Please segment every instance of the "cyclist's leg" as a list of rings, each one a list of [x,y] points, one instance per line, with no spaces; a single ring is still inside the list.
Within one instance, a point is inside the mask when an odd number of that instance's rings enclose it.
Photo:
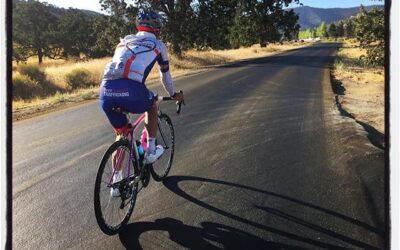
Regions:
[[[123,107],[127,99],[123,97],[125,92],[126,93],[124,85],[126,84],[121,81],[117,80],[109,80],[102,83],[100,90],[100,105],[112,126],[116,134],[116,140],[119,140],[121,136],[127,132],[127,126],[128,122],[126,117],[124,114],[113,111],[112,109],[116,107]],[[118,151],[118,150],[113,153],[112,159],[112,168],[116,171],[120,171],[122,167],[125,163],[126,156],[125,155],[125,151]]]
[[[149,152],[153,153],[155,149],[155,139],[157,135],[157,108],[155,104],[147,110],[145,120],[145,126],[148,133],[148,152]]]
[[[156,145],[156,141],[158,126],[158,111],[156,105],[154,105],[148,109],[146,113],[145,125],[148,133],[147,147],[147,151],[145,157],[145,159],[147,164],[152,164],[163,155],[164,151],[164,147],[160,145]]]
[[[129,89],[131,94],[132,91],[132,98],[128,101],[121,107],[132,113],[146,113],[145,126],[148,133],[148,140],[146,156],[146,161],[150,164],[160,157],[164,151],[162,147],[156,147],[155,143],[155,139],[157,134],[157,124],[158,118],[157,111],[157,107],[155,103],[154,94],[149,90],[148,90],[144,84],[136,82],[131,82]]]
[[[109,107],[103,107],[108,118],[115,129],[124,128],[127,122],[126,117],[122,115],[125,119],[124,121],[121,120],[117,121],[116,115],[120,117],[118,113],[112,111],[112,107],[120,107],[132,113],[142,113],[146,112],[146,118],[145,125],[150,135],[148,139],[148,148],[147,153],[153,154],[153,158],[158,158],[163,153],[155,147],[155,138],[157,131],[157,107],[153,104],[155,103],[154,94],[146,88],[145,84],[126,79],[121,79],[105,82],[102,86],[100,97],[107,101],[108,99]],[[154,162],[154,159],[147,162],[151,163]],[[159,154],[154,156],[154,152]]]
[[[101,101],[103,109],[107,117],[114,128],[114,130],[116,133],[116,140],[119,140],[120,136],[125,132],[126,126],[127,121],[123,121],[127,119],[126,118],[123,114],[119,114],[111,110],[113,108],[108,106],[110,106],[110,102],[105,101]],[[115,157],[118,150],[113,153],[113,155],[112,166],[113,170],[119,171],[125,162],[123,161],[118,163],[118,159],[125,159],[125,155],[120,155],[119,157]],[[124,152],[123,151],[119,152],[124,154]],[[123,126],[118,126],[121,125]]]

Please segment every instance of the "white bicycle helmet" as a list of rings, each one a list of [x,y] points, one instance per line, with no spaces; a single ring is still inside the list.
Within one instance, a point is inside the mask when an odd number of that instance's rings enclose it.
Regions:
[[[136,19],[136,27],[138,31],[143,31],[156,32],[160,30],[162,28],[163,24],[163,19],[161,15],[154,11],[150,10],[141,10],[138,15]]]

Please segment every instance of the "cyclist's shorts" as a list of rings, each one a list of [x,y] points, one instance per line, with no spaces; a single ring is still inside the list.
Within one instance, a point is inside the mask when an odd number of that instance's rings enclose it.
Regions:
[[[143,113],[149,109],[154,104],[154,94],[146,88],[145,84],[128,79],[119,79],[115,80],[104,80],[101,85],[100,89],[99,98],[100,105],[113,127],[117,129],[124,127],[127,123],[127,119],[124,114],[113,111],[112,108],[119,107],[129,112],[138,114]]]

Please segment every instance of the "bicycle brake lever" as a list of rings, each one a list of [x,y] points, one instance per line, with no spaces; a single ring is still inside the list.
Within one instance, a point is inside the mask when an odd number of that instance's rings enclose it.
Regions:
[[[177,108],[176,114],[179,115],[181,110],[182,104],[185,105],[185,103],[183,99],[180,103],[179,101],[176,102]],[[178,92],[183,93],[183,91],[181,90]]]
[[[178,102],[176,103],[177,105],[177,109],[176,114],[179,115],[181,110],[182,104],[182,102]]]

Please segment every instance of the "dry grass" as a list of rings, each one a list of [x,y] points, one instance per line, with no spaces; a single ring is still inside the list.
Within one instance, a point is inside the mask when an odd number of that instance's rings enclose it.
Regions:
[[[67,62],[63,64],[52,64],[49,66],[44,65],[45,69],[44,70],[49,79],[58,86],[66,89],[67,87],[65,78],[65,74],[72,71],[74,69],[80,68],[84,68],[90,71],[91,75],[92,81],[100,83],[102,78],[103,74],[104,67],[107,62],[111,60],[111,58],[103,58],[101,59],[97,59],[91,60],[87,62]]]
[[[33,115],[45,112],[49,110],[56,110],[57,108],[66,106],[68,104],[74,104],[82,102],[88,100],[94,99],[98,97],[98,87],[93,87],[91,88],[83,89],[70,93],[62,93],[58,92],[54,95],[44,99],[38,98],[28,102],[24,101],[13,101],[12,105],[13,115],[13,121],[19,120],[33,116]]]
[[[62,103],[69,102],[77,102],[85,100],[89,100],[97,97],[98,95],[98,87],[90,87],[92,88],[81,89],[77,91],[69,93],[68,92],[64,93],[58,92],[56,94],[49,97],[45,99],[43,99],[39,97],[28,102],[19,100],[17,101],[13,101],[13,110],[19,110],[34,107],[38,105],[38,103],[42,104],[46,106],[47,105]]]
[[[345,89],[345,94],[342,98],[341,103],[345,110],[352,114],[355,118],[372,126],[382,133],[384,133],[384,68],[371,68],[364,65],[358,60],[361,55],[365,55],[367,51],[354,47],[356,44],[353,42],[346,42],[337,54],[337,57],[335,61],[335,69],[333,73],[334,78],[343,84],[342,85]]]
[[[52,66],[58,66],[70,63],[73,63],[73,61],[70,61],[62,59],[56,60],[45,57],[43,58],[43,62],[41,66],[45,67]],[[27,59],[26,63],[31,64],[38,64],[38,58],[35,56],[31,57]],[[12,65],[13,68],[17,67],[17,63],[14,61],[13,60]]]
[[[100,83],[103,75],[104,66],[111,60],[110,56],[106,58],[90,60],[86,62],[79,62],[64,60],[55,60],[45,59],[43,63],[39,66],[46,73],[47,79],[62,91],[55,95],[47,98],[36,98],[32,100],[25,101],[21,100],[13,102],[13,113],[29,109],[34,110],[43,107],[51,106],[52,104],[57,105],[68,102],[74,102],[91,98],[93,99],[97,97],[97,89],[94,94],[84,94],[94,92],[92,88],[84,90],[78,90],[70,93],[65,79],[65,74],[77,68],[84,68],[91,72],[91,81]],[[309,44],[303,43],[286,43],[282,45],[271,44],[266,48],[260,48],[259,44],[248,48],[242,48],[234,50],[220,50],[198,51],[192,50],[185,53],[182,58],[178,58],[174,55],[170,55],[170,68],[173,77],[184,75],[197,70],[203,69],[207,66],[222,64],[239,60],[253,58],[270,55],[282,51],[306,46]],[[154,67],[147,80],[159,79],[159,73],[157,67]],[[32,58],[28,59],[28,63],[37,64],[37,58]],[[13,61],[13,66],[17,65]],[[83,99],[82,95],[87,95]]]

